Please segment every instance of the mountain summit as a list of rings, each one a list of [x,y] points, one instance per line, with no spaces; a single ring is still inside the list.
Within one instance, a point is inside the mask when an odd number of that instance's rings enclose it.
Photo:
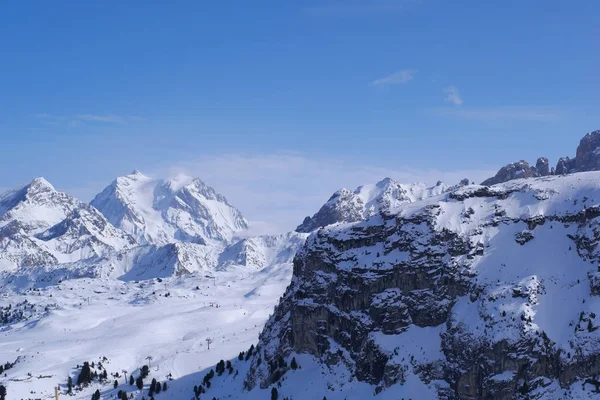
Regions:
[[[141,243],[161,245],[178,241],[201,244],[216,243],[228,244],[236,234],[248,228],[248,222],[237,209],[229,204],[226,198],[199,179],[194,179],[189,182],[178,180],[158,180],[148,177],[136,170],[131,174],[117,178],[91,201],[91,205],[97,208],[114,225],[124,230],[136,238]]]

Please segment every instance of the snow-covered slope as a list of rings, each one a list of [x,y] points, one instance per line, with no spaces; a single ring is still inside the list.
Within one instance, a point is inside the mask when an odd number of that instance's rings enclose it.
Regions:
[[[178,241],[202,244],[229,243],[234,236],[248,227],[247,221],[238,210],[229,204],[224,196],[220,195],[199,179],[194,179],[189,182],[154,180],[135,170],[132,174],[119,177],[92,200],[91,205],[99,209],[111,223],[132,235],[141,243],[161,245]]]
[[[308,234],[293,232],[277,235],[267,235],[245,238],[232,245],[227,247],[219,257],[219,264],[220,268],[226,268],[231,265],[240,265],[260,269],[272,265],[287,264],[291,264],[296,253],[302,246]]]
[[[302,224],[297,227],[296,232],[311,232],[321,227],[337,223],[354,222],[361,221],[378,213],[387,211],[402,204],[409,203],[442,193],[454,187],[438,182],[434,187],[429,187],[424,183],[402,184],[390,178],[386,178],[375,184],[362,185],[353,191],[344,188],[335,192],[316,214],[311,217],[306,217]],[[468,180],[462,180],[461,185],[468,184]]]

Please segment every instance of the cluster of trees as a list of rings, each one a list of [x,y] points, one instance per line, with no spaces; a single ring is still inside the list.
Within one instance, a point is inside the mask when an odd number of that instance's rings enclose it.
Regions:
[[[7,370],[11,369],[14,365],[14,363],[7,362],[3,365],[0,365],[0,374],[4,373]]]
[[[102,366],[101,362],[95,363],[90,363],[86,361],[82,365],[81,370],[77,378],[76,384],[81,388],[86,386],[93,382],[94,379],[99,379],[102,384],[108,381],[108,371]],[[135,384],[139,390],[143,390],[144,384],[144,379],[149,377],[150,369],[146,364],[139,369],[140,373],[137,379],[131,374],[129,377],[129,384],[133,386]],[[154,395],[167,390],[168,386],[166,382],[162,383],[153,378],[148,393],[151,400],[154,400]],[[72,394],[74,386],[73,378],[69,376],[67,380],[67,393]],[[117,397],[120,400],[128,400],[127,392],[119,389]],[[101,394],[98,389],[92,394],[92,400],[101,400]],[[118,379],[113,380],[113,388],[117,388],[119,385]],[[117,378],[120,377],[119,373],[115,373],[111,376]],[[98,368],[101,372],[96,371],[95,368]],[[126,373],[128,371],[122,371]],[[5,400],[1,398],[0,400]]]
[[[80,386],[85,386],[89,385],[92,381],[93,379],[93,375],[89,362],[85,361],[87,362],[84,362],[81,370],[79,375],[78,376],[77,381],[77,385]]]
[[[18,303],[13,306],[11,303],[7,306],[0,307],[0,324],[10,324],[19,322],[25,320],[27,320],[41,311],[41,305],[36,305],[31,303],[26,299],[22,302]],[[44,307],[44,310],[47,311],[51,308],[56,307],[55,303],[54,305],[49,305]]]
[[[210,380],[214,377],[215,373],[215,372],[212,368],[205,376],[203,379],[203,385],[204,385],[208,388],[210,388],[211,384]]]
[[[139,390],[143,390],[144,384],[144,379],[148,377],[150,371],[149,366],[145,365],[140,368],[140,375],[135,379],[132,373],[129,378],[129,384],[133,386],[134,384]],[[148,394],[152,400],[155,393],[157,394],[168,389],[168,386],[166,382],[162,383],[153,378],[151,382]],[[118,381],[114,380],[114,385],[115,389],[118,385]]]
[[[154,378],[153,377],[149,390],[149,396],[152,398],[155,393],[158,394],[162,391],[167,391],[168,387],[166,382],[162,383],[162,384]]]
[[[94,379],[98,379],[101,382],[106,382],[108,379],[108,373],[106,369],[105,369],[99,361],[96,365],[93,361],[91,364],[88,361],[84,362],[80,372],[77,378],[76,384],[80,387],[84,387],[89,385]],[[67,389],[69,394],[72,393],[73,387],[73,379],[69,376],[67,379]],[[100,373],[94,368],[98,368],[101,372]]]
[[[224,372],[226,368],[231,375],[233,372],[233,368],[231,362],[228,360],[225,364],[224,360],[220,360],[217,364],[215,369],[218,376],[221,376]]]
[[[196,399],[199,399],[201,393],[202,394],[206,392],[206,391],[202,385],[199,386],[195,385],[193,389],[194,393]]]
[[[196,399],[199,399],[200,395],[206,392],[206,389],[209,389],[211,386],[211,380],[215,375],[215,370],[211,369],[204,377],[202,383],[199,385],[195,385],[193,389],[194,393]],[[225,368],[225,364],[222,359],[217,365],[217,369],[221,371],[221,364],[223,372]]]

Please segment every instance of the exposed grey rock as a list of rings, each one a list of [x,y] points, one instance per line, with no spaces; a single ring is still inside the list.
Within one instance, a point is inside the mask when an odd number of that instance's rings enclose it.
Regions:
[[[488,179],[480,183],[485,186],[489,186],[509,181],[514,179],[527,178],[539,176],[537,172],[535,167],[530,166],[527,161],[522,160],[517,162],[509,164],[501,168],[494,177]]]
[[[548,159],[544,157],[539,157],[536,163],[536,168],[535,166],[538,175],[541,176],[545,176],[550,175],[549,163]]]
[[[495,176],[484,181],[482,185],[492,185],[515,179],[533,177],[553,175],[561,175],[578,172],[591,171],[595,171],[600,170],[600,129],[587,134],[581,139],[576,151],[576,158],[563,157],[558,160],[555,168],[549,168],[549,162],[547,158],[543,157],[538,158],[535,167],[530,166],[527,162],[522,160],[518,162],[507,165],[499,170]]]
[[[341,189],[333,194],[330,198],[313,217],[306,217],[301,225],[296,228],[296,232],[308,233],[325,226],[339,222],[355,222],[363,219],[363,201],[348,189]]]
[[[575,159],[571,159],[568,157],[561,157],[558,161],[555,170],[555,174],[558,175],[562,175],[567,174],[573,172],[574,169],[576,164],[576,160]]]
[[[577,171],[589,171],[600,170],[600,130],[596,130],[585,135],[581,140],[576,152],[575,164],[574,167]]]

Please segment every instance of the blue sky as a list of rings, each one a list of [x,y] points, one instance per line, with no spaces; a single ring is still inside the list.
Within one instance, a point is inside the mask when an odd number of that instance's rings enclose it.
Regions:
[[[366,0],[224,1],[109,1],[1,2],[0,18],[0,187],[11,187],[43,175],[57,187],[87,199],[116,177],[136,168],[155,176],[178,172],[199,175],[221,191],[253,219],[264,220],[280,212],[274,219],[290,221],[313,211],[333,190],[387,174],[397,179],[454,179],[465,174],[476,180],[510,161],[547,156],[553,165],[561,155],[574,155],[578,141],[585,133],[599,128],[600,3],[596,1],[518,1]],[[258,186],[265,193],[250,201]],[[267,208],[264,201],[271,196],[278,196]]]

